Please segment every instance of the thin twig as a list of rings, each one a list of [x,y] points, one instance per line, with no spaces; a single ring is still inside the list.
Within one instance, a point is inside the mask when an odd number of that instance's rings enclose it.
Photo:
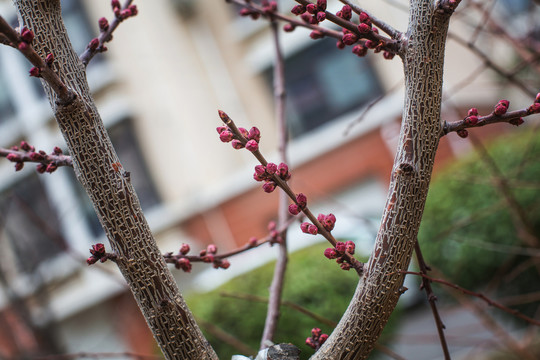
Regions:
[[[280,305],[282,297],[285,275],[288,261],[287,244],[287,230],[285,229],[280,232],[281,239],[278,243],[278,255],[271,284],[269,291],[269,298],[265,323],[263,333],[261,340],[260,349],[267,348],[273,341],[278,324],[280,313]],[[277,20],[272,17],[270,23],[274,44],[275,57],[274,72],[274,87],[275,111],[278,133],[278,151],[280,155],[280,161],[284,163],[288,163],[287,153],[288,137],[287,124],[285,110],[286,109],[285,102],[286,100],[284,62],[279,39],[279,32]],[[278,226],[280,227],[287,223],[290,217],[288,211],[288,195],[280,191],[278,211]]]
[[[519,318],[533,325],[540,326],[540,321],[529,317],[523,314],[516,310],[507,307],[487,297],[481,293],[471,291],[442,279],[433,278],[427,275],[420,272],[408,271],[401,271],[402,274],[407,274],[420,276],[432,282],[439,283],[457,290],[465,294],[473,296],[478,298],[484,301],[489,305],[499,309],[514,316]]]
[[[436,325],[438,333],[439,338],[443,352],[445,360],[449,360],[451,359],[449,351],[448,346],[444,333],[445,326],[442,320],[436,304],[437,298],[433,291],[430,281],[422,276],[422,288],[426,291],[427,298],[431,308]],[[415,246],[415,251],[417,259],[418,264],[420,269],[420,273],[425,274],[430,270],[425,261],[419,244],[418,239],[417,238]]]
[[[353,11],[358,14],[362,12],[368,14],[370,19],[372,23],[383,31],[387,34],[393,39],[397,40],[401,39],[403,34],[399,31],[391,26],[387,23],[375,17],[370,13],[361,8],[349,0],[339,0],[343,3],[350,6]]]

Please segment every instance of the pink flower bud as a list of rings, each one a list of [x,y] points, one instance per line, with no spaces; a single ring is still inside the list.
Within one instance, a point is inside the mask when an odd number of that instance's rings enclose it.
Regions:
[[[320,22],[324,21],[326,18],[326,13],[323,11],[319,11],[316,15],[317,21]]]
[[[508,122],[511,124],[515,126],[518,126],[524,123],[524,122],[523,118],[519,117],[521,118],[512,119]]]
[[[384,51],[383,54],[384,59],[389,60],[393,59],[395,56],[395,54],[391,52],[387,51]]]
[[[345,243],[340,241],[338,241],[337,243],[336,241],[335,249],[338,254],[341,255],[346,251],[347,247]]]
[[[132,16],[136,16],[138,13],[138,9],[136,5],[133,4],[128,7],[129,11],[130,9],[131,15]]]
[[[311,337],[307,337],[305,342],[307,346],[312,347],[310,348],[316,349],[317,346],[316,345],[314,341]]]
[[[344,262],[340,264],[341,269],[344,270],[349,271],[351,267],[352,266],[348,263]]]
[[[457,131],[457,135],[461,137],[461,138],[465,138],[468,137],[468,131],[464,129]]]
[[[355,243],[352,241],[347,241],[346,243],[345,241],[346,250],[349,254],[353,255],[355,252]]]
[[[228,115],[223,111],[222,110],[218,110],[218,112],[219,116],[223,122],[228,122],[230,119]]]
[[[199,253],[200,258],[201,257],[203,257],[207,254],[207,250],[206,249],[202,249]]]
[[[252,14],[252,11],[246,8],[242,8],[239,12],[239,15],[243,17],[244,17],[248,16]]]
[[[233,148],[238,150],[239,149],[245,148],[244,147],[244,146],[240,140],[239,140],[236,139],[232,140],[231,144]]]
[[[183,243],[179,251],[182,255],[186,255],[188,252],[189,254],[190,248],[189,244]]]
[[[317,339],[322,334],[322,330],[319,328],[312,328],[311,332],[312,336],[312,337]]]
[[[280,163],[277,170],[278,170],[279,176],[284,179],[287,177],[288,173],[288,165],[284,163]]]
[[[308,228],[311,224],[308,222],[305,222],[301,223],[300,227],[302,231],[302,232],[307,233],[309,233]]]
[[[296,201],[299,207],[305,207],[307,203],[307,198],[305,194],[301,193],[299,193],[296,197]]]
[[[478,109],[476,108],[472,108],[468,110],[468,116],[478,116]]]
[[[52,173],[58,169],[58,167],[55,163],[52,163],[48,164],[45,171],[49,173]]]
[[[352,8],[348,5],[344,5],[341,10],[336,13],[336,15],[346,20],[350,20],[352,16]],[[339,12],[339,16],[338,14]]]
[[[317,30],[313,30],[310,34],[310,38],[314,40],[319,39],[324,37],[324,34],[321,32]]]
[[[32,161],[40,161],[44,160],[44,156],[41,154],[37,152],[31,152],[30,151],[29,156]]]
[[[246,144],[246,149],[252,152],[253,152],[257,151],[259,147],[258,143],[254,140],[249,140]]]
[[[377,47],[378,43],[374,41],[370,40],[366,40],[364,44],[368,49],[375,49]]]
[[[307,12],[304,13],[300,15],[300,16],[303,21],[307,23],[311,23],[312,16]]]
[[[105,255],[105,247],[103,243],[98,243],[94,245],[92,245],[92,249],[90,251],[92,255],[97,256],[101,256]]]
[[[329,336],[328,334],[321,334],[319,338],[319,346],[325,343]]]
[[[41,174],[43,174],[46,170],[47,166],[43,164],[38,164],[36,167],[36,171]]]
[[[62,155],[63,152],[61,148],[57,146],[55,146],[53,150],[53,154],[56,155]]]
[[[360,23],[357,28],[360,33],[369,33],[371,30],[371,25],[366,23]]]
[[[333,230],[336,220],[336,219],[334,215],[330,213],[324,218],[323,225],[324,228],[329,231]]]
[[[28,49],[29,47],[28,43],[27,43],[23,41],[18,44],[18,48],[20,51],[24,51]]]
[[[540,103],[540,94],[539,92],[536,96],[535,101],[536,103]]]
[[[342,38],[342,42],[346,45],[351,45],[355,43],[358,39],[356,35],[351,33],[346,33]]]
[[[336,43],[336,47],[341,50],[345,48],[345,44],[340,40],[339,39]]]
[[[238,129],[242,136],[246,138],[248,138],[249,134],[249,133],[245,128],[241,127],[238,128]]]
[[[217,246],[214,244],[209,244],[207,247],[207,253],[212,254],[218,253],[217,252]]]
[[[21,141],[20,146],[21,149],[25,151],[30,151],[30,150],[34,151],[33,147],[29,145],[26,141]]]
[[[496,105],[494,112],[495,115],[500,116],[506,113],[507,111],[507,107],[506,107],[502,104],[500,103]]]
[[[508,109],[509,105],[509,101],[507,100],[503,100],[505,99],[501,100],[500,100],[498,104],[502,105],[503,106]]]
[[[25,27],[24,27],[21,32],[21,37],[23,41],[30,44],[33,40],[35,36],[33,32],[29,29]]]
[[[306,12],[306,8],[302,5],[296,5],[292,8],[291,12],[295,15],[300,15]]]
[[[105,17],[101,17],[98,21],[98,23],[100,31],[107,31],[109,27],[109,25],[108,21]]]
[[[116,8],[121,8],[121,5],[119,0],[112,0],[111,2],[111,6],[113,9],[114,10]]]
[[[276,184],[274,182],[270,181],[265,183],[264,183],[262,187],[263,189],[266,193],[270,193],[274,191],[276,187]]]
[[[370,18],[368,14],[364,12],[361,12],[359,16],[359,21],[363,23],[368,22],[370,22]]]
[[[335,249],[333,248],[327,248],[324,252],[324,256],[328,258],[329,259],[333,259],[337,258],[338,255]]]
[[[289,213],[294,216],[299,214],[300,213],[300,209],[298,205],[294,204],[290,204],[288,208]]]
[[[540,103],[536,102],[535,102],[527,110],[529,114],[538,113],[540,113]]]
[[[32,77],[41,77],[41,72],[40,68],[36,67],[32,67],[29,72],[29,75]]]
[[[17,154],[13,153],[9,153],[6,157],[6,159],[12,162],[17,162],[21,160],[21,157]]]
[[[465,123],[468,125],[474,126],[475,125],[478,123],[478,117],[474,115],[470,115],[472,116],[468,116],[465,120]]]
[[[202,258],[202,261],[206,263],[210,263],[214,262],[215,258],[213,254],[208,254]]]
[[[255,141],[259,143],[261,136],[260,130],[256,127],[252,127],[249,131],[247,138]]]
[[[295,27],[296,26],[291,23],[288,23],[283,26],[283,30],[286,32],[290,32],[294,31]]]
[[[98,260],[99,259],[93,256],[92,256],[88,258],[87,259],[86,261],[88,265],[92,265],[96,263]]]
[[[221,261],[219,267],[221,267],[223,269],[228,269],[230,266],[230,262],[227,260],[225,259]]]
[[[178,269],[182,269],[185,272],[190,273],[192,269],[192,265],[189,260],[190,259],[185,258],[181,258],[175,263],[175,267]]]
[[[231,131],[225,130],[226,131],[222,131],[219,136],[221,141],[227,143],[225,142],[229,142],[233,140],[233,135]]]
[[[307,229],[309,234],[313,235],[317,235],[318,233],[318,229],[315,225],[311,224],[310,224]]]
[[[318,9],[322,10],[320,11],[325,11],[327,7],[327,0],[317,0],[317,5]]]
[[[311,14],[315,14],[317,10],[317,9],[316,5],[312,3],[310,3],[306,5],[306,11]]]
[[[255,168],[255,173],[259,175],[261,175],[265,174],[266,170],[266,168],[262,165],[256,165]]]
[[[368,50],[367,48],[360,44],[356,45],[355,45],[352,50],[353,53],[358,56],[361,57],[365,56],[367,54]]]
[[[16,162],[15,167],[15,171],[19,171],[23,169],[24,165],[24,163],[22,162]]]
[[[258,239],[255,237],[250,237],[250,239],[248,241],[249,246],[251,247],[255,247],[257,244],[258,243]]]
[[[47,54],[45,61],[47,64],[47,65],[51,66],[54,61],[54,55],[52,53],[48,53],[50,54]]]
[[[98,38],[93,38],[90,42],[87,47],[92,51],[94,51],[98,48],[99,44],[100,43]]]
[[[219,134],[223,133],[224,131],[228,130],[228,127],[224,126],[220,126],[216,128],[216,130],[218,133]]]
[[[272,175],[276,173],[278,169],[277,165],[273,163],[268,163],[266,167],[266,172],[270,175]]]

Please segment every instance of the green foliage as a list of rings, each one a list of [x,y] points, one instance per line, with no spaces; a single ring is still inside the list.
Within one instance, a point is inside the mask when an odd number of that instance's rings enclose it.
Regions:
[[[538,271],[530,262],[531,257],[524,255],[529,247],[518,234],[523,230],[515,221],[516,211],[510,209],[496,182],[496,176],[480,155],[477,153],[455,163],[437,176],[430,189],[419,237],[423,252],[427,262],[443,272],[448,279],[464,287],[474,289],[482,288],[489,284],[499,289],[499,295],[512,295],[534,291],[540,281]],[[540,137],[529,130],[500,140],[488,147],[488,152],[502,173],[511,188],[511,195],[518,203],[531,227],[536,238],[540,237]],[[539,304],[526,308],[521,308],[522,311],[534,311]]]
[[[336,263],[325,258],[323,252],[327,245],[319,244],[291,254],[284,289],[284,300],[297,304],[325,318],[337,322],[345,310],[355,290],[358,279],[356,272],[341,270]],[[236,278],[214,291],[189,297],[187,301],[197,318],[213,324],[254,348],[258,349],[266,315],[266,303],[253,302],[246,300],[221,296],[222,292],[237,295],[247,294],[268,297],[268,288],[271,282],[274,263],[270,263]],[[313,350],[305,345],[305,339],[310,336],[311,328],[318,327],[330,335],[332,328],[286,306],[281,307],[282,312],[275,342],[289,342],[301,348],[303,360],[313,354]],[[240,352],[206,332],[204,332],[220,357],[226,359]]]

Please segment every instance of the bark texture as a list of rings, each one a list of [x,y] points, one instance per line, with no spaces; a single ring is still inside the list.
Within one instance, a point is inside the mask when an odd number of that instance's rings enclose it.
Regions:
[[[85,69],[71,45],[62,20],[59,0],[14,0],[24,25],[35,32],[33,46],[43,59],[49,52],[55,55],[54,68],[68,87],[76,93],[76,99],[69,105],[58,105],[55,93],[44,83],[46,92],[58,123],[69,149],[77,178],[88,193],[114,252],[118,254],[118,265],[163,353],[167,359],[218,359],[196,324],[181,295],[173,277],[163,259],[140,207],[138,199],[130,182],[129,175],[121,166],[91,96],[86,79]]]
[[[450,13],[439,11],[432,0],[414,0],[410,2],[409,27],[404,40],[402,59],[404,64],[405,82],[405,101],[398,150],[395,158],[390,187],[380,227],[373,252],[367,265],[364,277],[360,280],[352,301],[342,319],[327,341],[311,359],[365,359],[369,355],[395,307],[401,295],[404,275],[399,272],[408,268],[416,240],[424,207],[441,130],[440,114],[445,44]]]

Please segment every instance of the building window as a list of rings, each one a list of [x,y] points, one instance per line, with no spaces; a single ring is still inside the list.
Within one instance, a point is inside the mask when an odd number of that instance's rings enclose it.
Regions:
[[[1,194],[0,199],[0,228],[1,236],[8,240],[2,246],[10,246],[10,253],[15,254],[15,263],[18,271],[25,273],[33,273],[41,263],[58,255],[66,249],[66,243],[61,233],[59,220],[48,199],[44,189],[36,174],[32,174]]]
[[[317,40],[312,46],[291,56],[285,60],[285,70],[287,97],[287,114],[290,127],[290,134],[292,138],[301,136],[349,112],[359,108],[378,96],[382,93],[382,88],[368,58],[360,58],[350,53],[337,50],[335,46],[335,41],[330,39]],[[272,69],[270,69],[264,74],[272,85]]]

